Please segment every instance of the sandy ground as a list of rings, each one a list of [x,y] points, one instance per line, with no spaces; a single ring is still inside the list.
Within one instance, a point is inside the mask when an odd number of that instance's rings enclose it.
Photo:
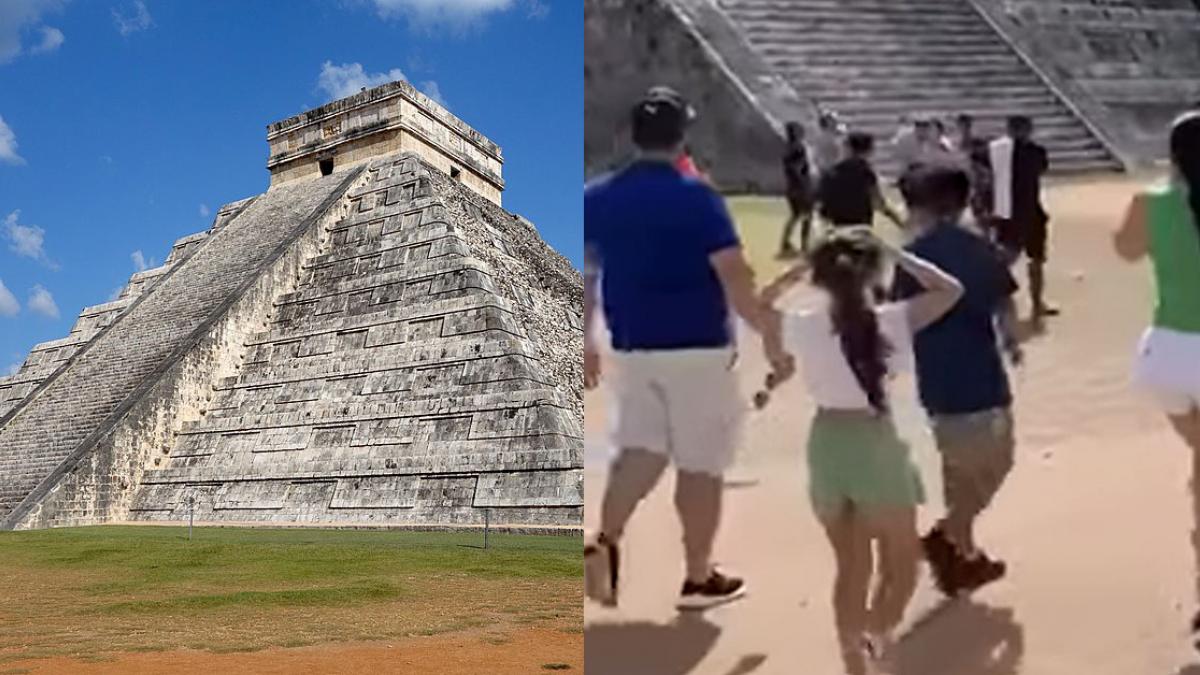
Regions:
[[[1027,365],[1013,376],[1019,432],[1018,466],[981,524],[980,540],[1010,563],[1009,577],[967,599],[943,603],[925,573],[907,621],[894,672],[904,675],[1200,675],[1200,657],[1187,646],[1185,628],[1194,606],[1188,452],[1169,430],[1163,417],[1128,382],[1136,342],[1149,317],[1152,294],[1148,268],[1122,264],[1111,251],[1109,235],[1137,183],[1117,179],[1056,185],[1047,199],[1054,218],[1048,287],[1065,312],[1027,342]],[[626,540],[622,607],[613,611],[590,604],[585,610],[586,662],[588,675],[840,673],[828,600],[833,576],[833,558],[806,501],[802,449],[812,405],[800,385],[793,381],[777,392],[770,408],[752,415],[738,464],[728,477],[727,511],[715,554],[722,565],[748,578],[747,598],[701,615],[680,616],[672,608],[682,573],[679,529],[670,500],[671,480],[664,481],[633,518]],[[932,499],[921,515],[926,524],[942,510],[935,452],[909,378],[900,378],[892,389],[901,432],[912,442]],[[587,527],[595,527],[607,459],[604,392],[587,398]],[[759,353],[749,353],[742,366],[747,393],[756,389],[765,371]],[[748,246],[776,245],[778,226],[754,225],[771,231],[748,234]],[[785,302],[803,302],[803,290]]]
[[[61,658],[6,663],[0,666],[0,674],[15,675],[19,673],[89,675],[190,675],[198,673],[235,673],[252,675],[376,673],[459,675],[525,675],[542,672],[579,672],[583,670],[581,636],[553,630],[528,629],[513,632],[501,639],[479,633],[444,635],[376,643],[370,642],[223,654],[191,650],[114,655],[111,660],[92,662]]]

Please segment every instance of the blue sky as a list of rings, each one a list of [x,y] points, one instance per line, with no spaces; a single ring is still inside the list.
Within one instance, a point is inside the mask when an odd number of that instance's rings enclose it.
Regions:
[[[334,99],[340,93],[402,75],[504,148],[505,207],[534,221],[550,244],[580,267],[582,254],[583,94],[582,1],[559,0],[0,0],[0,376],[19,363],[34,344],[66,335],[81,308],[107,301],[140,266],[160,264],[176,239],[207,228],[217,207],[267,189],[265,125]]]

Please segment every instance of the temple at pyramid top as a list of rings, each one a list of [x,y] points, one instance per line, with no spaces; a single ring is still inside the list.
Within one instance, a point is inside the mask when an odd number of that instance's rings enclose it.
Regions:
[[[294,180],[339,172],[385,154],[401,151],[411,152],[499,206],[504,185],[502,174],[503,159],[500,147],[405,81],[393,81],[268,125],[267,136],[270,152],[268,163],[272,187]]]

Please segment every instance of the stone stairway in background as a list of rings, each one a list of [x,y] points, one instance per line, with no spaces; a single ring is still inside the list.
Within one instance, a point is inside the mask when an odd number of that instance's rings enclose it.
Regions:
[[[369,163],[367,180],[348,194],[349,216],[325,229],[319,254],[305,261],[296,290],[274,298],[269,326],[247,340],[247,355],[234,375],[221,381],[201,419],[184,424],[172,446],[160,448],[146,472],[129,511],[134,520],[186,520],[191,510],[200,521],[416,524],[479,524],[492,509],[492,522],[569,526],[580,521],[582,505],[582,412],[555,387],[556,378],[577,377],[579,317],[551,314],[549,298],[538,290],[571,283],[565,270],[537,269],[519,242],[532,242],[537,232],[497,208],[491,208],[453,181],[438,182],[416,155],[390,155]]]
[[[240,291],[264,272],[265,266],[306,229],[306,224],[329,208],[355,174],[341,175],[282,186],[257,198],[199,244],[75,354],[69,362],[53,371],[42,385],[0,421],[0,529],[26,526],[25,519],[40,508],[40,502],[50,491],[59,491],[56,511],[36,514],[43,524],[100,521],[112,516],[111,501],[137,483],[142,468],[136,452],[114,459],[135,444],[122,434],[146,433],[145,429],[122,429],[117,426],[133,407],[160,394],[164,406],[177,405],[162,390],[172,384],[165,381],[186,354],[198,348],[195,342],[212,322],[220,318]],[[138,427],[163,423],[168,411],[160,410],[132,424]],[[59,484],[75,472],[89,477],[74,487]],[[186,373],[201,382],[205,373]]]
[[[852,129],[870,132],[877,138],[877,163],[886,174],[896,172],[888,142],[896,132],[900,115],[931,114],[950,120],[958,113],[970,113],[977,118],[977,132],[984,135],[1000,135],[1007,115],[1021,113],[1035,118],[1038,140],[1049,148],[1054,173],[1120,169],[1120,164],[1106,146],[976,10],[969,0],[715,0],[742,32],[753,49],[800,94],[823,109],[837,111]]]
[[[66,337],[41,343],[33,348],[16,373],[7,377],[0,377],[0,422],[40,385],[68,363],[73,357],[103,330],[130,308],[144,293],[151,289],[173,268],[193,252],[213,233],[238,214],[253,198],[227,204],[219,210],[209,230],[184,237],[176,241],[163,265],[135,273],[113,301],[84,308]]]

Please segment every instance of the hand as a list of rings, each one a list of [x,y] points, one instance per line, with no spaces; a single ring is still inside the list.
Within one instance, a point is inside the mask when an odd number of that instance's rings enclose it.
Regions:
[[[796,371],[795,360],[793,356],[779,349],[768,348],[766,354],[771,368],[771,372],[768,377],[769,384],[769,388],[773,389],[792,377]]]
[[[585,389],[591,390],[598,386],[601,378],[601,365],[599,353],[595,349],[585,347],[584,362],[584,383]]]
[[[1024,354],[1022,349],[1019,344],[1014,343],[1007,348],[1010,361],[1014,367],[1021,367],[1024,363]]]

